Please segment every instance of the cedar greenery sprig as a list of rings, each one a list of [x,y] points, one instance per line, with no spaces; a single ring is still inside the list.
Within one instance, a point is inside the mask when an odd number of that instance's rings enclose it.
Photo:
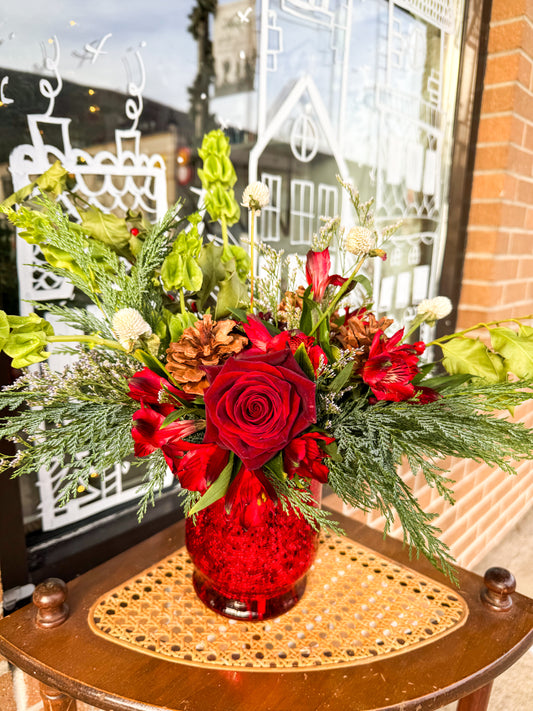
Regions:
[[[469,458],[496,466],[511,474],[515,472],[511,461],[533,459],[533,444],[530,431],[521,423],[514,423],[496,416],[495,411],[514,407],[531,398],[531,380],[522,383],[472,384],[445,391],[441,399],[421,405],[405,402],[381,402],[364,409],[360,400],[345,404],[333,422],[333,435],[338,443],[342,461],[331,461],[329,483],[335,492],[347,503],[364,511],[378,510],[385,518],[387,532],[391,528],[397,515],[403,528],[405,543],[425,555],[446,573],[451,574],[449,550],[437,537],[439,532],[431,523],[434,516],[423,511],[415,497],[397,472],[404,456],[413,473],[422,472],[428,484],[434,487],[445,500],[453,504],[453,495],[448,486],[450,482],[439,463],[446,456]]]
[[[133,454],[133,442],[131,436],[131,419],[137,405],[128,397],[127,383],[137,369],[133,360],[127,365],[123,360],[104,357],[96,351],[84,354],[63,373],[56,373],[42,365],[40,373],[27,372],[12,385],[0,392],[0,406],[13,411],[25,402],[29,408],[0,420],[0,437],[7,437],[23,448],[12,458],[4,457],[0,464],[0,472],[15,464],[17,476],[34,472],[42,467],[56,466],[65,470],[59,497],[60,504],[74,497],[80,485],[87,486],[93,473],[104,476],[106,471]]]

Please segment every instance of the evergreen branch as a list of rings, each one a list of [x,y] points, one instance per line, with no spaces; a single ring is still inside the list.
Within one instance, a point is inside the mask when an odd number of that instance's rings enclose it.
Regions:
[[[317,502],[307,486],[307,482],[302,486],[297,484],[294,480],[288,479],[281,479],[265,468],[263,472],[273,487],[280,503],[283,512],[287,512],[291,511],[299,517],[303,517],[308,524],[314,529],[318,531],[322,528],[328,529],[338,535],[343,535],[343,530],[339,523],[334,520],[329,512],[317,507]]]
[[[149,506],[154,506],[156,496],[159,496],[164,486],[164,480],[168,466],[162,451],[158,449],[153,452],[147,459],[147,467],[142,484],[139,488],[139,493],[144,492],[142,497],[139,502],[137,512],[138,521],[140,522],[146,513]]]

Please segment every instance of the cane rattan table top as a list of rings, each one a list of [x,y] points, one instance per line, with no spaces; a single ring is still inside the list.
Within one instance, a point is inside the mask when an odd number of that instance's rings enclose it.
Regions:
[[[457,629],[467,620],[468,610],[465,600],[453,589],[383,556],[345,537],[325,535],[321,540],[316,561],[308,577],[307,588],[302,599],[291,611],[276,619],[259,622],[234,621],[221,617],[204,606],[197,598],[192,585],[192,565],[184,547],[100,597],[89,611],[89,624],[94,633],[120,645],[163,659],[206,668],[285,671],[350,666],[393,655],[424,645]]]

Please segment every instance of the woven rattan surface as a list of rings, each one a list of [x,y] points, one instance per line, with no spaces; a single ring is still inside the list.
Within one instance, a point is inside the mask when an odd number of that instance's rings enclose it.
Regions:
[[[215,614],[198,600],[192,586],[192,566],[185,547],[101,597],[89,611],[89,624],[94,632],[118,644],[168,660],[205,667],[285,670],[359,664],[376,657],[389,656],[429,642],[449,633],[464,623],[468,614],[467,604],[454,590],[402,566],[347,538],[325,535],[321,541],[316,561],[309,575],[305,596],[291,611],[276,619],[260,622],[233,621]]]

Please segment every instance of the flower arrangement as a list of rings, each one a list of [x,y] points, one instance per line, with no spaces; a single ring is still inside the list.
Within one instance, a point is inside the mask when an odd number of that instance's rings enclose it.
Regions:
[[[183,218],[178,204],[158,225],[149,225],[141,214],[130,212],[122,219],[85,204],[73,189],[72,177],[58,164],[0,207],[26,240],[39,245],[51,273],[68,278],[98,309],[35,302],[34,307],[77,329],[78,335],[60,335],[41,315],[9,316],[0,311],[0,345],[17,369],[34,365],[0,395],[3,405],[14,412],[0,422],[0,435],[14,439],[19,449],[13,460],[3,459],[2,469],[12,466],[19,475],[60,460],[68,469],[60,496],[66,502],[95,471],[103,475],[110,466],[134,454],[136,464],[147,463],[139,514],[143,514],[160,488],[168,466],[180,482],[187,514],[192,516],[220,499],[249,527],[258,524],[267,512],[293,510],[317,527],[337,525],[316,506],[309,487],[312,480],[328,484],[346,503],[364,510],[379,509],[390,526],[398,515],[408,544],[452,576],[451,557],[434,526],[396,470],[403,458],[450,502],[454,498],[440,460],[448,455],[482,460],[512,473],[512,460],[533,459],[533,443],[530,431],[500,415],[530,398],[533,375],[533,328],[525,323],[531,316],[514,320],[518,331],[498,323],[481,325],[425,343],[407,341],[423,322],[431,324],[448,314],[452,306],[444,296],[422,301],[408,332],[371,310],[371,283],[361,270],[367,259],[385,259],[383,244],[396,228],[376,229],[371,202],[362,202],[355,188],[340,180],[353,205],[354,225],[342,226],[339,218],[325,219],[304,264],[306,284],[298,284],[282,253],[255,242],[255,223],[269,200],[268,188],[259,182],[246,187],[241,206],[249,211],[249,252],[228,242],[228,227],[238,221],[241,209],[234,195],[235,174],[225,134],[216,130],[205,137],[200,151],[203,204],[212,221],[220,226],[221,244],[202,238],[199,212]],[[77,358],[62,374],[43,366],[51,346],[69,350],[75,341]],[[68,216],[57,197],[66,192],[80,215],[77,223]],[[345,274],[332,274],[331,246],[341,253]],[[483,327],[488,331],[491,346],[468,334]],[[424,359],[430,346],[443,355],[437,363]],[[262,256],[263,274],[253,274],[258,250]],[[288,274],[288,282],[280,294],[282,274]]]

